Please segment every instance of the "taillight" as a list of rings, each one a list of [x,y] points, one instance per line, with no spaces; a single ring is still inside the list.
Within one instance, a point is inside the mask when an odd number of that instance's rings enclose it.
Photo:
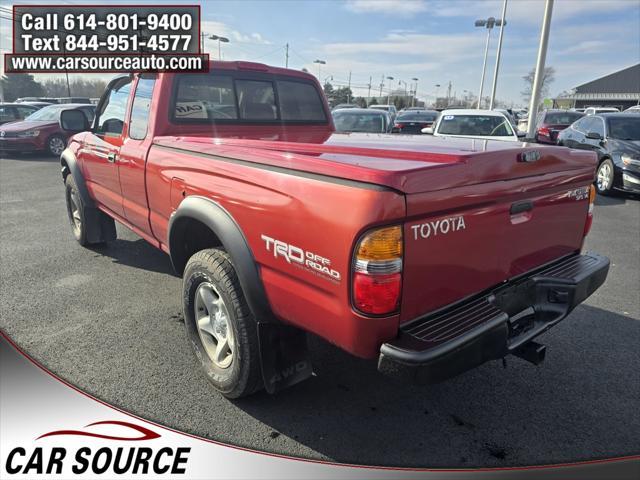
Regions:
[[[401,226],[394,226],[375,229],[364,235],[360,240],[355,249],[353,263],[353,302],[356,309],[366,314],[381,315],[393,313],[398,310],[400,301],[402,280],[403,241]]]
[[[590,185],[588,214],[587,216],[584,228],[583,236],[587,236],[591,228],[593,222],[593,218],[594,204],[596,196],[596,190],[594,185]]]
[[[394,128],[402,129],[405,125],[402,123],[395,123],[394,126]]]
[[[543,136],[550,137],[550,132],[549,128],[545,127],[542,127],[538,129],[538,134]]]

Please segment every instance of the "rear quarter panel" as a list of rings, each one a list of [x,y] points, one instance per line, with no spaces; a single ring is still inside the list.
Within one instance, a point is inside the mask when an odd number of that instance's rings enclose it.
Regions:
[[[386,224],[401,221],[406,213],[404,195],[377,187],[355,186],[327,177],[306,178],[293,171],[286,173],[230,162],[224,159],[233,152],[222,146],[213,156],[195,155],[160,146],[152,146],[147,163],[147,181],[151,227],[155,235],[167,250],[167,227],[170,216],[184,196],[198,195],[210,198],[228,211],[242,229],[258,265],[270,305],[279,319],[321,336],[358,356],[371,357],[377,354],[380,343],[396,336],[399,316],[372,319],[360,316],[351,308],[350,291],[351,256],[354,243],[365,228],[377,224]],[[339,273],[340,279],[336,280],[274,254],[273,246],[268,250],[264,235],[330,260],[329,267]]]

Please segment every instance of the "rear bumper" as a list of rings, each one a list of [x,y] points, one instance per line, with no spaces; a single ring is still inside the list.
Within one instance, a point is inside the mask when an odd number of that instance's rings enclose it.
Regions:
[[[497,287],[491,291],[445,308],[402,326],[398,338],[381,346],[378,367],[381,372],[429,383],[434,383],[459,374],[492,359],[498,359],[510,354],[519,354],[528,348],[530,341],[559,322],[604,283],[609,270],[609,259],[593,253],[573,255],[526,274]]]

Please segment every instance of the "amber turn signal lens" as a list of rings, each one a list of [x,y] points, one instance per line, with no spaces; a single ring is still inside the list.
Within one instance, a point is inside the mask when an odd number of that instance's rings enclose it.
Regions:
[[[368,234],[361,240],[356,255],[356,259],[361,260],[392,260],[402,257],[403,252],[402,231],[401,226],[394,226],[378,229]]]

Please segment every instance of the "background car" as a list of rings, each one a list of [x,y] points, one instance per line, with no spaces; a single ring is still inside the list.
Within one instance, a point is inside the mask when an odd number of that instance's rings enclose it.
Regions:
[[[583,113],[564,110],[546,110],[539,113],[536,120],[536,129],[535,138],[538,143],[556,144],[559,132],[563,130],[579,119],[583,117]]]
[[[375,133],[385,133],[389,132],[392,122],[390,116],[386,111],[372,109],[352,108],[347,109],[334,110],[332,113],[335,127],[337,132],[352,132]]]
[[[598,154],[599,162],[596,178],[596,187],[599,193],[608,195],[613,189],[637,193],[640,193],[640,114],[626,113],[610,113],[585,116],[560,133],[557,143],[572,148],[591,150]]]
[[[464,109],[442,110],[434,128],[424,128],[422,133],[431,133],[435,136],[452,137],[460,137],[509,141],[519,141],[518,135],[507,118],[501,112],[490,110]]]
[[[620,111],[616,108],[612,107],[589,107],[585,109],[584,113],[587,115],[591,115],[605,113],[613,113],[618,112]]]
[[[36,107],[36,111],[47,106],[52,105],[52,103],[46,102],[30,101],[26,101],[28,102],[23,102],[19,104],[22,105],[26,105]]]
[[[493,110],[502,113],[510,122],[513,128],[516,129],[517,127],[517,122],[514,116],[510,110],[508,109],[495,109]]]
[[[16,103],[35,102],[43,102],[51,104],[55,104],[59,102],[57,98],[45,97],[22,97],[15,100]]]
[[[391,117],[392,121],[394,120],[398,113],[396,108],[395,105],[383,104],[379,104],[381,105],[371,105],[367,108],[372,109],[386,111]]]
[[[623,113],[640,113],[640,105],[638,105],[630,107],[623,111]]]
[[[407,111],[400,113],[395,119],[391,131],[392,133],[421,134],[424,127],[431,127],[436,120],[439,114],[437,111],[427,110],[415,110],[413,111]]]
[[[21,120],[38,110],[38,108],[27,104],[15,103],[0,103],[0,125]]]
[[[0,151],[26,152],[45,151],[54,156],[59,156],[66,147],[67,135],[59,126],[59,119],[62,111],[77,108],[84,112],[91,124],[95,113],[95,106],[84,104],[55,104],[43,108],[34,112],[23,120],[5,124],[0,127]]]
[[[336,105],[332,110],[344,109],[351,108],[360,108],[359,105],[347,103],[343,103]]]

